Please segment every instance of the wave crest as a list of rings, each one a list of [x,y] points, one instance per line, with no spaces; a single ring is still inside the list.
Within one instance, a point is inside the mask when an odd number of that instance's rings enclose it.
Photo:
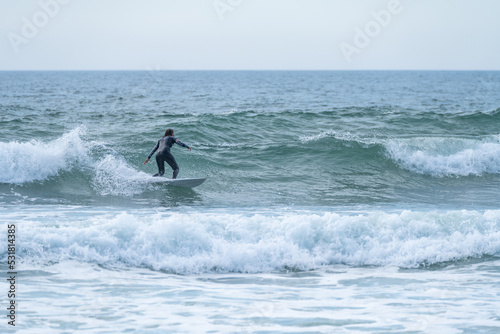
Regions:
[[[67,133],[55,140],[45,143],[38,140],[34,140],[22,143],[16,141],[5,143],[0,143],[0,183],[5,183],[20,184],[29,182],[46,180],[62,171],[68,171],[78,165],[85,164],[90,160],[89,153],[89,146],[80,138],[85,132],[85,127],[78,127]]]
[[[149,187],[147,181],[150,175],[137,170],[128,164],[122,157],[98,142],[82,140],[86,132],[86,127],[78,127],[54,140],[46,143],[36,140],[22,143],[16,142],[0,143],[0,183],[15,184],[23,184],[38,181],[44,181],[61,173],[70,171],[75,168],[79,170],[79,175],[85,183],[91,183],[95,191],[104,196],[108,195],[121,196],[132,196],[142,192]],[[81,171],[88,171],[90,176],[86,173]]]
[[[389,157],[395,161],[404,168],[416,173],[439,177],[452,176],[477,176],[487,173],[500,173],[500,136],[494,136],[482,140],[474,139],[452,138],[418,138],[390,140],[385,145]]]
[[[450,261],[459,261],[473,257],[500,256],[500,210],[480,212],[463,210],[444,212],[420,212],[404,211],[399,213],[367,212],[356,214],[324,212],[316,213],[307,212],[271,214],[250,214],[219,212],[180,213],[160,214],[140,213],[101,214],[82,222],[45,222],[34,219],[19,224],[20,234],[24,235],[20,242],[23,261],[37,263],[50,263],[68,260],[76,260],[114,266],[148,267],[153,269],[185,274],[209,272],[266,272],[291,269],[308,270],[331,264],[393,266],[411,268]]]

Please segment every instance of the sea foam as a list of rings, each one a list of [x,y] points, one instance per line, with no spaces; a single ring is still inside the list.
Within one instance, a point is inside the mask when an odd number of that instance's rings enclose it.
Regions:
[[[0,144],[0,183],[7,183],[20,184],[35,181],[41,181],[56,175],[62,171],[67,171],[78,165],[88,163],[89,159],[89,149],[87,144],[80,138],[85,131],[84,127],[77,127],[71,131],[52,141],[45,143],[38,140],[34,140],[27,142],[20,142],[14,141]]]
[[[500,173],[500,136],[494,136],[486,138],[480,139],[475,139],[448,137],[421,137],[417,138],[388,140],[385,145],[388,155],[398,164],[404,168],[416,173],[429,175],[438,177],[451,176],[461,176],[480,175],[484,173]]]
[[[110,195],[117,196],[132,196],[143,192],[148,186],[147,180],[151,177],[151,175],[137,170],[118,155],[107,154],[93,164],[93,175],[92,184],[94,189],[102,196]]]
[[[349,132],[341,132],[333,130],[327,130],[315,135],[304,136],[300,136],[299,139],[303,144],[312,143],[322,140],[326,138],[333,138],[340,141],[345,142],[355,142],[361,145],[371,145],[376,144],[375,140],[362,138]]]
[[[66,172],[77,169],[84,182],[90,183],[96,192],[101,195],[130,196],[143,192],[148,187],[147,180],[150,175],[138,170],[127,162],[124,158],[101,143],[84,139],[86,134],[86,127],[80,126],[62,135],[58,138],[48,142],[42,142],[38,140],[34,140],[27,142],[16,142],[0,143],[0,183],[17,184],[23,184],[37,181],[42,182]]]
[[[277,270],[311,270],[325,265],[342,264],[357,266],[373,265],[413,268],[451,261],[462,261],[471,258],[487,256],[500,256],[500,210],[492,210],[483,212],[462,210],[442,212],[422,212],[404,211],[397,213],[378,212],[344,213],[324,212],[243,213],[223,211],[217,212],[170,213],[125,212],[112,214],[97,214],[84,221],[67,223],[54,217],[47,221],[36,218],[18,224],[20,257],[27,263],[47,264],[67,260],[75,260],[109,266],[142,267],[184,274],[211,272],[269,272]]]

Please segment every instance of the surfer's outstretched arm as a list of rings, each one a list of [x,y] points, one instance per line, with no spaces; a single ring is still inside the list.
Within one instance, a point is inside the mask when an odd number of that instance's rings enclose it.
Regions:
[[[160,141],[157,142],[157,143],[146,159],[143,164],[144,164],[148,163],[151,157],[156,151],[159,147]]]
[[[189,149],[191,152],[191,147],[187,145],[179,140],[175,138],[175,143],[177,143],[179,145]]]

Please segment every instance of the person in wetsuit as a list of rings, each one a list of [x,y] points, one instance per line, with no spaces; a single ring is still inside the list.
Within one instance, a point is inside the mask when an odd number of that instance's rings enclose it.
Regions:
[[[177,179],[176,178],[179,172],[179,168],[174,157],[170,152],[170,148],[172,147],[174,143],[187,148],[191,151],[191,147],[181,142],[181,141],[174,137],[174,131],[171,129],[167,129],[163,138],[159,140],[151,152],[148,157],[144,162],[144,164],[148,163],[153,154],[158,150],[158,152],[156,155],[156,161],[158,165],[159,172],[152,176],[163,176],[165,171],[164,164],[165,160],[170,166],[173,170],[173,179]]]

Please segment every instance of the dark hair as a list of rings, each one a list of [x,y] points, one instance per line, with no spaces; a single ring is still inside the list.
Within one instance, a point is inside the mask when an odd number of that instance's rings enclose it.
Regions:
[[[174,133],[173,129],[169,129],[171,128],[167,129],[165,132],[165,135],[163,136],[173,136],[174,134]]]

